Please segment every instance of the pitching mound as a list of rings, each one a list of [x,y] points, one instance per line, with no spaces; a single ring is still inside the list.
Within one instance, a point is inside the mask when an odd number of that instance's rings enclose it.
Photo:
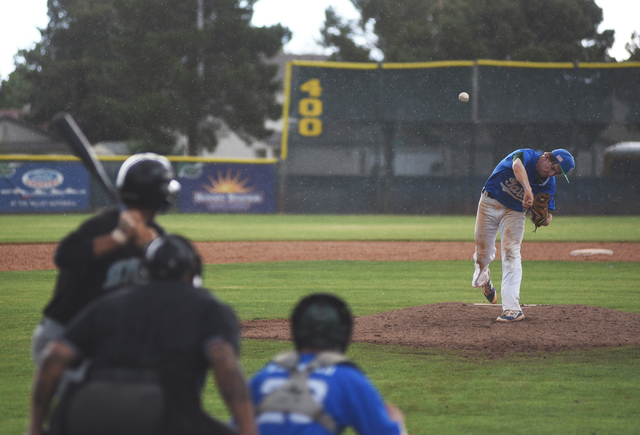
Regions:
[[[495,320],[501,313],[501,305],[477,305],[451,302],[447,303],[425,305],[356,318],[354,323],[353,342],[465,351],[474,354],[483,354],[491,358],[499,358],[514,353],[523,353],[640,345],[640,314],[627,313],[604,308],[580,305],[524,306],[525,320],[504,324]],[[280,319],[243,322],[243,338],[270,340],[291,340],[288,322]]]

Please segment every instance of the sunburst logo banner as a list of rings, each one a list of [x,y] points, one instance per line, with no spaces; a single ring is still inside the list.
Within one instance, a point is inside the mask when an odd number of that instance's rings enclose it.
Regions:
[[[207,163],[186,163],[179,166],[178,173],[182,189],[180,195],[180,211],[186,212],[239,213],[275,213],[275,164]]]

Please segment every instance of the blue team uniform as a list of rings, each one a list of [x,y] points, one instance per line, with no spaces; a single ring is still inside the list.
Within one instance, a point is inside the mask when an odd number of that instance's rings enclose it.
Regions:
[[[310,374],[307,382],[313,394],[314,399],[323,406],[325,412],[336,421],[339,433],[348,426],[352,426],[356,432],[362,435],[400,435],[400,425],[390,419],[381,396],[366,376],[355,367],[349,364],[338,364],[333,366],[318,368]],[[259,415],[256,421],[261,435],[328,435],[332,433],[306,415],[292,413],[266,412]],[[250,383],[254,404],[257,406],[265,396],[283,385],[289,377],[289,371],[272,361],[252,378]],[[299,368],[305,366],[316,357],[310,353],[302,353]]]
[[[521,149],[513,152],[506,157],[498,164],[485,184],[485,190],[491,194],[494,198],[508,208],[518,211],[523,211],[522,202],[524,198],[524,190],[515,176],[512,165],[514,156],[521,154],[531,188],[534,196],[538,193],[543,192],[551,194],[552,198],[549,204],[549,210],[555,210],[555,202],[554,197],[556,189],[555,177],[540,178],[535,168],[537,161],[542,154],[540,154],[531,149]]]

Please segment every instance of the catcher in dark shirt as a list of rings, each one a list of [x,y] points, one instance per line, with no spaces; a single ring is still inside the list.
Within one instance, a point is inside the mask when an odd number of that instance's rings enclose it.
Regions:
[[[244,375],[237,361],[239,345],[239,323],[232,309],[219,301],[207,290],[194,287],[193,283],[201,269],[200,259],[190,243],[180,236],[160,236],[149,245],[143,259],[143,265],[148,270],[149,282],[113,292],[93,302],[79,313],[70,324],[61,339],[53,341],[46,349],[34,385],[29,434],[40,434],[55,390],[64,370],[80,358],[86,357],[92,361],[87,377],[81,384],[73,385],[66,390],[52,416],[49,434],[120,434],[153,435],[224,434],[235,433],[230,427],[208,416],[201,408],[201,395],[207,370],[211,367],[220,392],[238,426],[240,434],[256,434],[251,399]]]
[[[132,257],[140,257],[145,246],[164,232],[154,221],[156,214],[168,208],[175,200],[180,189],[179,183],[175,180],[171,164],[165,157],[150,153],[142,153],[130,157],[122,165],[117,176],[116,185],[120,196],[127,209],[123,211],[116,209],[107,210],[91,218],[60,242],[53,259],[60,270],[52,299],[45,308],[43,318],[35,329],[32,344],[32,355],[35,362],[39,364],[39,356],[47,343],[52,339],[59,337],[72,317],[91,301],[104,293],[102,286],[109,268],[117,260]]]

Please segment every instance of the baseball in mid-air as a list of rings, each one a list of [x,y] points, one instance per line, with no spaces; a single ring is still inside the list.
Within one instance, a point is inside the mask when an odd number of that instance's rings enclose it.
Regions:
[[[461,92],[459,95],[459,101],[465,103],[469,101],[469,94],[466,92]]]

